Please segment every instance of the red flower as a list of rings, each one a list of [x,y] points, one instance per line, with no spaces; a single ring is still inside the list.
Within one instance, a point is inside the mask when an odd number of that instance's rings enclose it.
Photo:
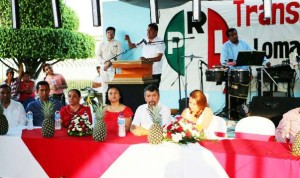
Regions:
[[[183,130],[182,126],[179,126],[176,130],[176,132],[182,132]]]
[[[166,137],[166,138],[171,139],[173,137],[171,135],[172,133],[168,131]]]
[[[86,127],[83,127],[82,130],[84,132],[88,131],[87,130]]]
[[[167,126],[167,130],[171,130],[173,125],[171,124]]]
[[[187,138],[190,138],[191,137],[191,133],[189,131],[185,133]]]

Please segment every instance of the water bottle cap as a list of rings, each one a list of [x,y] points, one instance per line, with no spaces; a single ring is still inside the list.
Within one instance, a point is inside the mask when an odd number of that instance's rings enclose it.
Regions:
[[[57,111],[55,113],[55,119],[60,119],[60,113],[61,112]]]

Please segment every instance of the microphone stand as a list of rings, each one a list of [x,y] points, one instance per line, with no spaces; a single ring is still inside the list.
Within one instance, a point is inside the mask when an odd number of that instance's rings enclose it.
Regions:
[[[125,50],[118,54],[117,54],[113,57],[105,61],[105,62],[109,62],[114,59],[114,60],[118,60],[116,58],[119,56],[124,54],[130,50],[134,49],[133,48],[129,48]]]
[[[148,42],[148,44],[152,44],[164,42],[170,42],[168,41],[176,42],[177,54],[177,60],[178,72],[177,70],[178,75],[177,79],[174,82],[178,79],[179,93],[179,106],[180,108],[181,94],[181,88],[180,73],[180,64],[179,60],[180,62],[179,47],[179,41],[182,40],[189,39],[193,39],[196,37],[190,37],[184,38],[174,37],[170,40],[157,41],[153,42]]]
[[[190,61],[185,68],[185,108],[189,107],[188,106],[187,95],[187,84],[188,86],[187,77],[187,69],[190,64],[192,61],[193,57],[189,58],[192,59]]]
[[[172,84],[171,87],[174,84],[177,79],[178,79],[179,93],[179,106],[180,108],[181,94],[181,88],[180,71],[180,64],[179,60],[180,62],[179,47],[179,41],[182,40],[190,39],[194,39],[196,37],[190,37],[184,38],[174,37],[170,40],[164,40],[152,42],[147,42],[147,44],[154,44],[166,42],[173,41],[171,42],[176,42],[177,54],[177,63],[178,69],[177,74],[178,72],[178,77],[176,79]],[[186,108],[187,106],[187,98],[186,100]]]
[[[203,69],[202,71],[203,67],[202,68],[203,63],[206,67],[208,66],[204,61],[200,59],[199,62],[200,60],[200,68],[199,66],[200,72],[200,89],[204,94],[203,83]]]

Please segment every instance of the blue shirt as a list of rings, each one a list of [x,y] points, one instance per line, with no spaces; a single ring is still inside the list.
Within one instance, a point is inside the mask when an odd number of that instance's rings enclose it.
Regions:
[[[43,118],[42,110],[42,106],[41,106],[43,102],[39,99],[36,99],[36,100],[29,103],[26,109],[26,112],[31,111],[33,114],[33,125],[36,126],[42,126]],[[60,102],[56,100],[50,98],[49,101],[53,103],[54,103],[54,109],[52,114],[52,118],[54,119],[54,115],[55,111],[59,111],[60,110],[62,106]]]
[[[237,58],[239,50],[240,51],[254,50],[244,41],[243,40],[239,40],[239,43],[237,45],[233,43],[229,40],[223,44],[221,52],[221,56],[220,61],[221,65],[226,65],[229,59],[233,59],[233,62],[237,63],[236,62]],[[241,66],[237,68],[247,69],[248,69],[248,66]],[[236,67],[229,66],[231,67],[229,68],[236,68]]]

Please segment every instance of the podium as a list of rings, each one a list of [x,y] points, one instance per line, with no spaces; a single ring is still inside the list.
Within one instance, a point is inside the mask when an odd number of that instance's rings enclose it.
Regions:
[[[118,73],[115,74],[113,80],[109,82],[107,82],[109,86],[113,85],[118,87],[121,91],[123,96],[123,104],[130,107],[135,114],[137,107],[145,103],[144,94],[144,88],[148,85],[157,83],[157,79],[152,79],[152,62],[149,62],[138,60],[131,61],[127,60],[117,60],[119,61],[114,61],[113,60],[112,65]]]
[[[118,70],[115,71],[120,71],[120,73],[116,73],[113,80],[116,81],[125,81],[123,80],[130,81],[144,81],[151,80],[152,78],[152,62],[147,62],[139,60],[135,61],[118,61],[112,62],[114,68]]]

